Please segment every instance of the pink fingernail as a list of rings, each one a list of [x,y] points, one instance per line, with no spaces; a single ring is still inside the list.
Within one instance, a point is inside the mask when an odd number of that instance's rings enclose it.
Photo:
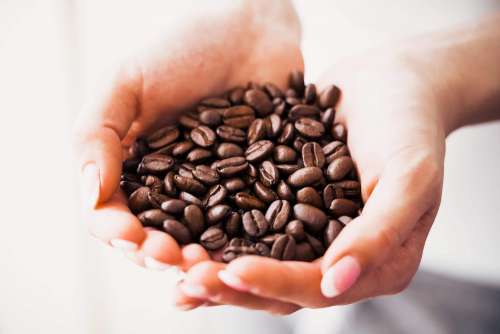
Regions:
[[[249,292],[251,289],[237,276],[232,273],[229,272],[224,270],[222,270],[218,272],[218,276],[219,278],[223,283],[236,290],[244,292]]]
[[[183,282],[179,287],[185,294],[191,297],[200,298],[208,298],[209,294],[206,288],[200,285],[195,284],[186,282]]]
[[[353,256],[345,256],[337,262],[330,268],[326,272],[323,276],[321,283],[321,288],[322,294],[326,297],[334,297],[343,293],[354,285],[358,278],[361,272],[361,267],[358,261]]]
[[[82,183],[81,185],[82,197],[84,201],[89,208],[95,208],[97,204],[99,198],[100,190],[100,173],[95,163],[87,163],[84,167],[82,171]]]

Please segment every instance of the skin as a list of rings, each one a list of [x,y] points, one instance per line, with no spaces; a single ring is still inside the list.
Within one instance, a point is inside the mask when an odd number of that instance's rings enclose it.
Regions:
[[[175,300],[180,309],[228,304],[280,314],[289,314],[303,307],[321,307],[352,303],[366,298],[399,292],[409,284],[419,265],[425,241],[438,210],[441,196],[446,135],[460,126],[498,118],[500,74],[494,72],[500,51],[499,18],[486,19],[481,26],[418,38],[405,45],[390,46],[333,66],[316,84],[321,88],[333,82],[342,88],[343,94],[337,109],[336,121],[345,124],[349,132],[348,145],[360,175],[365,206],[362,215],[347,225],[322,258],[311,263],[285,262],[251,256],[240,258],[228,264],[214,262],[199,245],[190,245],[181,249],[171,237],[162,232],[144,229],[127,207],[125,198],[118,188],[121,165],[127,146],[141,133],[152,130],[204,97],[214,95],[251,80],[261,82],[270,81],[284,87],[289,70],[304,68],[299,45],[300,26],[289,2],[242,1],[216,12],[198,17],[170,37],[168,46],[163,44],[123,67],[101,94],[84,109],[75,130],[75,150],[83,188],[84,214],[91,233],[102,241],[124,249],[132,260],[140,265],[156,260],[160,270],[172,264],[186,271],[185,279],[179,284]],[[482,56],[481,66],[475,66]]]

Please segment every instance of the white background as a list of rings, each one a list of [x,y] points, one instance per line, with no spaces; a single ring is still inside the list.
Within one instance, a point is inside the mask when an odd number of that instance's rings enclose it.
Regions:
[[[203,330],[212,332],[220,319],[235,318],[234,310],[182,313],[171,307],[171,294],[175,274],[148,272],[131,264],[119,253],[88,237],[84,223],[78,219],[77,197],[69,141],[72,124],[84,98],[111,62],[115,63],[137,41],[182,18],[194,2],[156,1],[70,1],[0,0],[0,176],[0,334],[39,333],[193,333]],[[500,124],[495,124],[460,130],[448,139],[444,195],[442,206],[425,251],[423,266],[458,276],[500,284],[500,262],[497,258],[500,250],[500,214],[498,210],[500,195]],[[471,0],[449,1],[310,1],[296,1],[304,27],[303,44],[308,80],[313,80],[335,60],[391,40],[477,18],[500,7],[500,2]],[[262,317],[253,322],[257,329]]]

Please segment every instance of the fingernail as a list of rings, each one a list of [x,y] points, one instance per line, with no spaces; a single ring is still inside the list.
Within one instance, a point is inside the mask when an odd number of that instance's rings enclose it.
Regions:
[[[337,262],[330,268],[326,272],[323,276],[321,283],[321,288],[322,294],[326,297],[334,297],[343,293],[351,287],[352,287],[358,278],[361,272],[361,267],[358,261],[353,256],[345,256]]]
[[[171,266],[170,265],[157,260],[151,257],[148,256],[144,258],[144,263],[146,268],[153,270],[163,271],[164,270],[171,268]]]
[[[85,165],[82,171],[82,195],[83,199],[87,205],[91,208],[95,208],[97,204],[99,198],[100,188],[100,174],[98,169],[95,163],[89,163]]]
[[[133,251],[137,250],[138,247],[137,244],[130,241],[125,240],[121,239],[112,239],[111,241],[110,239],[110,244],[115,248],[117,248],[124,251]]]
[[[217,273],[219,279],[225,284],[234,289],[239,291],[246,292],[250,291],[250,287],[249,287],[237,276],[225,270],[222,270]]]
[[[208,292],[205,287],[198,285],[197,285],[190,283],[185,282],[180,285],[180,289],[187,295],[191,297],[203,298],[207,298],[208,296]]]

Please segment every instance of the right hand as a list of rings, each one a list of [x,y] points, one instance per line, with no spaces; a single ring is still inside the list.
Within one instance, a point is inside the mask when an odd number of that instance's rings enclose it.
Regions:
[[[300,29],[297,17],[290,2],[243,1],[239,2],[230,1],[221,9],[201,13],[168,37],[168,41],[151,50],[148,54],[124,65],[106,88],[85,106],[77,122],[74,137],[74,147],[82,192],[82,204],[85,220],[89,223],[90,233],[104,242],[126,251],[138,264],[161,269],[173,264],[185,270],[197,262],[208,258],[208,254],[198,245],[191,245],[181,249],[172,237],[163,232],[144,229],[138,220],[128,209],[126,198],[119,188],[121,166],[127,147],[140,135],[151,131],[171,121],[177,113],[188,108],[204,97],[218,95],[231,88],[251,81],[276,83],[284,89],[290,70],[303,70],[303,61],[300,51]]]

